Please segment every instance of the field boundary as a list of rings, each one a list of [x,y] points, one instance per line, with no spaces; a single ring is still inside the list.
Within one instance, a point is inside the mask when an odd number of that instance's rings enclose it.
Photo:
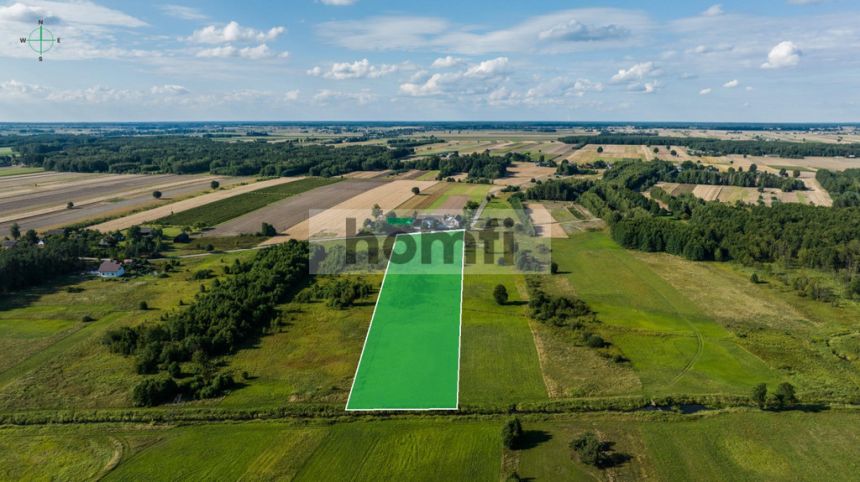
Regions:
[[[460,406],[461,357],[462,353],[462,321],[465,266],[465,229],[446,231],[433,231],[410,233],[399,233],[395,235],[395,246],[397,237],[402,235],[411,236],[427,234],[462,232],[464,236],[462,241],[463,247],[461,255],[460,288],[458,332],[457,365],[456,396],[455,407],[411,408],[349,408],[358,375],[376,315],[378,305],[381,298],[390,266],[391,256],[389,258],[377,298],[374,307],[362,349],[353,379],[345,408],[346,412],[386,412],[390,411],[399,412],[442,411],[458,411]]]

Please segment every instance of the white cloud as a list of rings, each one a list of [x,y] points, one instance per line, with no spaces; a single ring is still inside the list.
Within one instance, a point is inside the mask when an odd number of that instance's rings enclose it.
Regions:
[[[208,16],[203,13],[198,9],[186,6],[170,4],[166,4],[158,7],[162,12],[169,16],[186,20],[207,20]]]
[[[170,84],[167,84],[159,86],[153,86],[150,90],[151,93],[157,95],[186,95],[190,93],[188,89],[180,85]]]
[[[435,59],[431,66],[433,68],[448,68],[460,65],[464,62],[462,58],[450,56],[442,57]]]
[[[571,19],[566,22],[552,26],[548,29],[539,32],[538,37],[541,40],[582,41],[594,41],[623,38],[630,35],[629,29],[618,25],[588,25],[583,23],[576,19]]]
[[[650,94],[655,93],[658,89],[662,87],[662,83],[658,80],[647,81],[649,82],[639,83],[635,83],[628,85],[628,91],[646,94]]]
[[[721,4],[715,4],[710,7],[703,12],[702,13],[703,16],[711,17],[718,16],[722,15],[724,12]]]
[[[464,74],[464,76],[469,77],[485,78],[504,73],[507,71],[509,60],[507,57],[499,57],[494,59],[483,61],[476,65],[469,67]]]
[[[98,5],[88,1],[65,2],[55,1],[37,1],[18,2],[0,8],[0,24],[8,22],[33,23],[40,18],[45,19],[47,23],[79,24],[93,26],[119,26],[133,28],[147,26],[145,22],[120,11]]]
[[[768,61],[762,64],[760,68],[767,69],[776,69],[796,66],[799,63],[802,52],[792,41],[783,41],[772,48],[768,55]]]
[[[323,89],[316,93],[313,98],[314,102],[321,104],[327,104],[331,101],[342,101],[344,100],[356,102],[360,105],[364,105],[369,103],[376,99],[377,95],[368,90],[364,90],[357,92],[348,92]]]
[[[372,17],[356,20],[326,22],[317,26],[316,32],[333,44],[356,50],[429,50],[473,54],[521,52],[564,52],[579,51],[608,46],[632,46],[638,34],[642,34],[652,26],[648,16],[640,11],[609,8],[585,8],[559,11],[527,18],[519,23],[506,28],[488,29],[477,28],[472,25],[456,25],[443,18],[431,17],[390,16]]]
[[[354,5],[359,0],[319,0],[321,4],[332,6],[347,6]]]
[[[248,47],[238,48],[228,44],[226,45],[201,50],[196,53],[196,57],[207,58],[226,58],[237,57],[252,60],[257,60],[270,57],[274,54],[266,44],[261,44],[255,47]],[[280,53],[279,56],[283,58],[289,53]]]
[[[611,81],[614,83],[628,82],[629,81],[640,80],[649,75],[655,74],[656,70],[653,62],[645,62],[636,64],[628,69],[619,69],[617,73],[611,77]]]
[[[285,27],[279,26],[273,27],[267,31],[262,31],[250,28],[240,26],[237,22],[232,21],[223,27],[219,27],[214,25],[210,25],[195,31],[188,40],[198,43],[211,44],[215,44],[233,42],[261,42],[274,40],[286,31]]]
[[[706,88],[699,91],[699,95],[706,96],[704,95],[708,95],[712,93],[712,89],[710,88]]]
[[[734,88],[739,87],[740,83],[737,79],[733,79],[723,84],[724,89],[725,88]]]
[[[353,62],[334,63],[327,71],[321,67],[316,66],[308,70],[307,74],[313,76],[321,76],[328,79],[337,80],[357,79],[366,78],[378,78],[397,71],[398,67],[394,65],[382,64],[377,66],[371,64],[367,58]]]
[[[404,83],[400,85],[400,91],[411,96],[424,96],[435,95],[441,93],[441,84],[446,77],[442,74],[437,73],[433,75],[423,83],[411,82]]]
[[[441,94],[458,95],[472,95],[489,92],[508,74],[509,60],[506,56],[493,59],[489,59],[469,66],[464,70],[453,72],[435,73],[422,82],[420,76],[414,76],[411,80],[400,85],[400,91],[406,95],[415,96],[428,96]],[[481,79],[476,83],[474,79]]]
[[[284,96],[284,100],[288,102],[294,102],[298,100],[300,96],[300,91],[298,90],[293,90],[286,92]]]

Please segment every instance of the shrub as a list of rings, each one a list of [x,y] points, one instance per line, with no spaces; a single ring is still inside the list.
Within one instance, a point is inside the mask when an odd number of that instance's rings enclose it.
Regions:
[[[588,347],[593,348],[603,348],[606,344],[605,340],[601,336],[594,334],[589,334],[586,338],[586,343]]]
[[[498,284],[494,289],[493,296],[497,304],[502,305],[506,304],[509,298],[508,293],[504,285]]]
[[[505,423],[502,432],[502,438],[503,446],[508,449],[515,449],[523,434],[521,423],[518,418],[514,418]]]
[[[557,263],[555,262],[551,262],[550,268],[551,274],[557,274],[558,272],[559,267]]]
[[[174,399],[178,393],[178,387],[174,380],[168,376],[162,376],[158,377],[145,379],[133,388],[132,400],[135,406],[144,407],[149,407],[168,402]]]
[[[145,311],[149,309],[148,304],[146,301],[140,301],[138,306],[141,311]]]
[[[275,227],[271,224],[264,222],[263,222],[261,226],[260,235],[265,236],[271,237],[277,235],[277,231]]]
[[[569,446],[578,455],[581,462],[596,467],[602,466],[606,459],[606,453],[607,446],[598,439],[597,435],[592,432],[586,432],[586,433],[574,439]]]

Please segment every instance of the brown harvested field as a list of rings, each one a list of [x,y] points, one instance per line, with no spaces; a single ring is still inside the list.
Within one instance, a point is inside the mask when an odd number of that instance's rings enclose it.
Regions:
[[[302,177],[286,177],[251,183],[230,189],[222,190],[165,205],[106,222],[92,227],[92,229],[103,232],[107,232],[125,229],[159,219],[177,213],[217,201],[260,189],[296,181]]]
[[[454,213],[460,213],[463,209],[469,200],[469,196],[463,195],[453,195],[445,199],[443,203],[439,207],[440,210],[446,211]]]
[[[278,232],[282,232],[295,225],[307,220],[311,211],[328,209],[357,195],[385,184],[388,181],[378,180],[345,180],[296,195],[274,203],[221,224],[206,233],[206,237],[217,237],[234,236],[245,233],[254,233],[259,231],[262,223],[266,222],[272,224]]]
[[[825,206],[832,206],[832,201],[828,193],[812,177],[806,177],[802,179],[809,189],[808,191],[802,191],[784,192],[777,189],[767,188],[761,193],[755,188],[749,187],[704,185],[669,183],[662,182],[655,185],[673,196],[690,193],[699,198],[708,201],[718,201],[728,203],[734,203],[740,201],[752,204],[757,203],[760,193],[766,205],[770,205],[774,197],[784,203],[798,203]]]
[[[711,201],[718,200],[721,192],[724,186],[702,185],[696,185],[693,189],[692,194],[697,197],[706,201]]]
[[[833,205],[833,201],[829,194],[814,177],[809,177],[801,176],[802,180],[809,190],[809,191],[802,193],[798,193],[798,195],[803,194],[808,198],[809,203],[820,206],[825,206],[829,207]]]
[[[359,226],[366,219],[371,217],[372,206],[377,203],[384,212],[395,209],[414,196],[411,190],[417,186],[421,191],[425,191],[435,185],[438,181],[411,181],[397,180],[357,195],[326,210],[315,214],[308,219],[289,228],[279,236],[273,237],[260,245],[268,245],[286,242],[290,239],[327,238],[345,237],[346,233],[346,218],[354,218]]]
[[[347,174],[342,177],[352,179],[371,179],[384,177],[392,173],[389,169],[385,171],[355,171]]]
[[[67,183],[62,183],[42,188],[35,186],[21,186],[9,195],[0,199],[0,211],[4,214],[3,218],[18,212],[34,211],[40,208],[53,207],[61,204],[63,208],[67,202],[71,201],[78,205],[83,204],[85,200],[104,196],[116,195],[141,189],[146,189],[170,182],[180,177],[171,175],[111,175],[93,174],[83,178],[76,178]],[[18,176],[10,176],[14,179]]]
[[[428,209],[440,198],[441,198],[448,189],[454,183],[442,182],[438,182],[425,190],[421,190],[418,196],[413,196],[397,207],[397,212],[405,215],[417,209]]]
[[[392,176],[392,179],[407,180],[416,179],[424,175],[426,171],[419,170],[413,169],[406,172],[396,175]]]
[[[530,182],[532,178],[543,180],[552,176],[555,174],[556,169],[551,167],[538,167],[536,164],[528,162],[514,162],[508,169],[510,176],[495,180],[493,184],[504,185],[516,185],[521,186]]]
[[[542,203],[527,203],[526,211],[536,229],[538,236],[552,238],[566,238],[567,234],[560,224],[555,220],[549,210]]]
[[[123,215],[132,211],[157,207],[172,199],[179,199],[200,194],[210,190],[210,180],[201,179],[196,182],[185,184],[170,188],[161,189],[163,196],[161,201],[153,199],[150,190],[131,196],[119,196],[98,202],[75,207],[74,209],[62,209],[15,221],[0,222],[0,236],[16,221],[22,230],[34,229],[38,231],[43,231],[79,223]],[[245,178],[218,178],[223,187],[227,187],[249,180]]]
[[[155,201],[151,195],[154,190],[162,191],[164,197],[177,196],[182,197],[209,189],[209,183],[215,179],[225,185],[237,184],[242,178],[228,178],[217,176],[143,175],[124,175],[108,176],[95,174],[90,179],[72,178],[70,185],[58,185],[42,188],[37,186],[35,190],[25,193],[20,193],[0,199],[0,225],[16,222],[22,225],[26,222],[29,227],[41,229],[105,217],[111,213],[120,213],[136,209]],[[65,206],[68,201],[74,202],[75,208],[70,210]]]

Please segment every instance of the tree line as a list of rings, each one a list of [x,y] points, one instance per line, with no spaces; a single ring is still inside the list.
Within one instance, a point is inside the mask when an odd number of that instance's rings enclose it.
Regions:
[[[853,207],[860,206],[860,169],[855,168],[837,172],[821,169],[816,172],[816,180],[828,191],[832,198],[834,207]]]
[[[670,137],[638,134],[603,133],[596,135],[565,136],[558,140],[567,144],[620,145],[677,146],[685,147],[694,155],[722,156],[729,155],[775,156],[789,158],[801,158],[809,156],[834,157],[860,156],[860,143],[841,144],[837,143],[776,141],[772,140],[725,140],[713,138],[683,137]]]
[[[90,246],[98,240],[96,233],[89,231],[68,234],[46,238],[44,246],[38,246],[40,240],[35,231],[30,230],[22,235],[13,225],[13,236],[18,243],[10,249],[0,250],[0,294],[38,285],[54,277],[82,271],[87,263],[80,259],[91,254]]]
[[[59,171],[130,173],[166,173],[185,174],[210,172],[216,174],[239,176],[282,176],[305,175],[330,177],[361,170],[402,169],[402,159],[412,154],[412,149],[362,145],[340,147],[317,145],[301,145],[293,142],[271,143],[263,141],[249,142],[223,142],[201,137],[158,136],[148,137],[116,137],[61,135],[40,135],[36,136],[4,136],[4,142],[11,146],[23,164]]]
[[[635,190],[643,190],[659,182],[669,182],[691,184],[718,185],[746,187],[771,188],[780,189],[787,192],[807,189],[800,179],[790,177],[786,174],[781,175],[760,171],[754,163],[745,171],[741,168],[737,169],[730,167],[725,173],[713,166],[707,166],[689,161],[676,165],[672,162],[659,160],[650,161],[630,160],[622,160],[614,164],[612,168],[605,172],[604,179],[616,181],[625,187]]]
[[[133,327],[125,327],[109,331],[103,341],[112,352],[134,357],[137,372],[141,374],[160,374],[155,377],[148,377],[133,390],[133,400],[136,405],[149,406],[170,401],[179,396],[194,398],[206,398],[219,395],[233,385],[232,375],[218,371],[214,361],[217,357],[234,353],[248,340],[261,334],[279,318],[277,305],[290,299],[308,280],[308,243],[292,240],[284,244],[260,251],[251,261],[243,263],[238,261],[227,269],[230,275],[224,280],[216,279],[206,291],[198,294],[193,302],[181,311],[164,315],[160,321]],[[192,373],[184,374],[181,367],[185,362],[192,362]]]
[[[673,213],[661,207],[654,201],[631,189],[627,185],[646,185],[635,180],[640,169],[639,163],[619,163],[600,180],[587,185],[587,181],[574,181],[575,186],[567,192],[580,193],[575,200],[609,223],[613,239],[626,248],[680,255],[695,261],[724,261],[735,260],[745,264],[775,262],[839,273],[850,287],[860,286],[856,281],[860,276],[860,208],[837,209],[793,203],[777,203],[772,206],[739,204],[731,205],[714,202],[702,202],[683,197],[675,203],[669,202],[669,208],[682,211]],[[545,187],[535,186],[525,194],[537,198]],[[655,197],[665,199],[666,194],[657,191]],[[634,173],[619,172],[630,168]]]
[[[467,173],[469,178],[474,180],[503,178],[509,174],[507,170],[513,162],[531,161],[528,156],[520,153],[508,153],[503,156],[492,156],[489,151],[462,155],[456,152],[443,157],[434,155],[413,160],[412,168],[424,170],[439,170],[438,179],[444,179],[460,173]]]

